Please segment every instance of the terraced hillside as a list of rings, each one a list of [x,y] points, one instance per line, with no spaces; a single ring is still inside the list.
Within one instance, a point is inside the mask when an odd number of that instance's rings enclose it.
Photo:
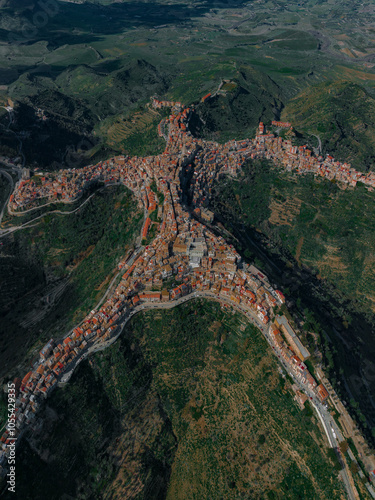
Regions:
[[[245,322],[244,317],[221,310],[219,304],[196,301],[169,311],[154,311],[137,316],[115,344],[80,366],[70,383],[64,389],[58,389],[48,401],[42,429],[23,445],[18,454],[18,492],[27,494],[30,500],[43,498],[58,499],[65,493],[75,498],[188,499],[200,500],[253,498],[284,499],[317,498],[330,500],[341,497],[343,492],[337,477],[334,459],[328,452],[325,440],[309,405],[302,412],[293,400],[288,380],[279,374],[276,361],[260,332]]]
[[[160,138],[157,133],[157,126],[162,118],[162,113],[157,112],[148,106],[131,113],[118,116],[108,119],[101,123],[98,132],[104,139],[109,148],[121,150],[130,155],[139,155],[144,156],[160,154],[164,151],[166,143],[164,139]]]
[[[310,87],[301,94],[287,103],[282,114],[283,120],[290,121],[297,130],[303,133],[307,140],[317,147],[319,138],[322,144],[323,152],[333,155],[337,160],[350,162],[356,168],[362,171],[373,170],[375,163],[375,97],[361,86],[350,82],[345,82],[326,83]],[[310,137],[313,133],[318,137]]]

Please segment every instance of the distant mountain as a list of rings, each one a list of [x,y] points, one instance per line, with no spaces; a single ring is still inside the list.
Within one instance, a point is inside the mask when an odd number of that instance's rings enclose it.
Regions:
[[[147,61],[138,59],[127,68],[118,72],[114,78],[114,86],[122,93],[126,93],[127,99],[131,102],[135,102],[142,98],[149,98],[149,96],[155,93],[160,94],[164,93],[168,87],[168,82],[164,75],[154,66]],[[113,96],[113,91],[110,92]]]

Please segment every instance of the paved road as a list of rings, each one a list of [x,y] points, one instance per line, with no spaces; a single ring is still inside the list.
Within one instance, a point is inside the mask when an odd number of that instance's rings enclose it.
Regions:
[[[122,333],[125,326],[135,315],[147,310],[158,309],[171,309],[193,299],[202,298],[223,302],[238,309],[238,310],[246,315],[248,319],[264,333],[266,328],[251,311],[247,311],[246,309],[235,304],[229,300],[211,292],[203,291],[195,292],[175,300],[162,303],[145,303],[127,312],[123,317],[118,320],[117,324],[120,328],[118,333],[113,337],[104,342],[98,343],[96,342],[88,346],[87,350],[76,360],[73,363],[68,372],[64,373],[58,385],[65,385],[71,377],[77,365],[89,355],[95,352],[103,350],[114,343]]]
[[[75,209],[71,211],[67,211],[55,210],[47,212],[25,223],[18,226],[14,226],[1,230],[0,231],[0,238],[4,237],[8,235],[13,232],[17,231],[26,227],[30,227],[30,225],[49,214],[56,214],[67,215],[72,214],[80,210],[97,192],[91,194],[80,206]],[[8,211],[13,215],[24,215],[27,211],[21,213],[15,214],[14,212],[10,211],[8,206]],[[48,205],[53,204],[60,203],[60,201],[56,202],[52,202],[37,208],[42,208]],[[65,203],[73,203],[71,202],[62,202]],[[29,211],[36,210],[34,209],[30,209]],[[105,189],[104,187],[100,189]],[[1,224],[1,218],[0,221]]]
[[[340,430],[331,414],[329,412],[327,407],[319,400],[314,392],[308,384],[302,382],[302,377],[295,373],[282,357],[280,351],[277,346],[273,341],[268,328],[265,337],[276,354],[280,363],[299,388],[309,397],[311,404],[315,410],[322,425],[331,448],[339,449],[339,443],[344,440]],[[353,485],[346,466],[339,474],[343,481],[350,500],[358,500],[358,495],[357,495]],[[342,459],[341,459],[342,463],[346,462]]]
[[[272,339],[270,332],[270,327],[263,324],[257,317],[252,310],[239,304],[232,302],[230,299],[214,293],[206,291],[197,291],[179,299],[163,303],[145,303],[127,312],[125,316],[119,320],[117,324],[120,328],[118,333],[112,338],[104,342],[92,344],[84,354],[80,356],[70,371],[64,374],[61,380],[60,385],[67,383],[72,375],[76,366],[89,355],[105,349],[114,343],[122,333],[126,324],[137,314],[147,310],[158,309],[170,309],[178,306],[190,300],[201,298],[218,301],[226,304],[234,308],[245,315],[250,322],[260,329],[273,351],[279,362],[292,379],[301,390],[306,393],[321,422],[329,443],[329,446],[336,449],[339,448],[339,443],[344,440],[342,435],[333,418],[330,414],[327,408],[318,398],[310,386],[302,381],[302,377],[295,373],[282,357],[280,351]],[[349,500],[359,500],[355,493],[346,467],[339,473],[342,479],[348,494]]]
[[[111,290],[113,285],[120,274],[125,272],[124,268],[121,268],[116,274],[109,285],[103,297],[93,309],[98,310],[104,302]],[[142,253],[145,247],[144,246],[140,246],[133,251],[129,254],[126,260],[126,264],[130,267],[133,263],[136,258]]]
[[[317,138],[318,142],[318,148],[314,148],[314,153],[318,156],[322,154],[322,145],[321,141],[320,136],[314,134],[310,134],[313,136]],[[316,150],[317,152],[319,154],[316,154]]]
[[[23,216],[26,214],[53,204],[61,203],[66,204],[70,204],[74,203],[79,200],[79,198],[83,195],[81,194],[76,198],[72,200],[56,200],[28,209],[24,210],[21,212],[17,212],[13,211],[9,206],[8,210],[10,214],[11,215],[19,217]],[[56,211],[52,211],[54,212],[46,212],[46,214],[49,213],[61,213],[65,214],[70,212]],[[84,201],[87,203],[88,199]]]

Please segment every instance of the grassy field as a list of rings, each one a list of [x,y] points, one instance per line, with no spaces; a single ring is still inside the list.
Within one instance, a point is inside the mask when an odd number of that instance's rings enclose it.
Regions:
[[[1,374],[12,373],[16,365],[34,344],[37,339],[45,340],[51,336],[61,337],[70,327],[84,317],[104,293],[119,260],[129,249],[140,228],[142,217],[130,192],[125,187],[111,187],[97,193],[82,209],[71,215],[48,214],[32,228],[21,230],[2,240],[0,257],[1,281],[1,306],[2,330],[8,334],[1,337]],[[29,351],[28,358],[33,354]]]
[[[32,439],[33,450],[25,443],[18,453],[18,490],[35,492],[27,498],[61,498],[63,492],[77,498],[115,498],[200,500],[249,498],[288,499],[313,498],[328,499],[341,498],[342,490],[332,461],[328,458],[326,442],[309,407],[301,412],[294,401],[287,380],[279,375],[276,362],[260,332],[246,323],[240,315],[222,311],[217,304],[197,301],[167,312],[150,312],[137,317],[114,345],[82,365],[66,388],[57,390],[48,402],[50,417],[45,417],[45,430]]]

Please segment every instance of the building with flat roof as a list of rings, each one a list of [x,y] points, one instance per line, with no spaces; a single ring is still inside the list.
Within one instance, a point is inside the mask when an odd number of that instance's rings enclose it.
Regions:
[[[305,348],[297,336],[287,320],[285,316],[276,316],[275,321],[276,326],[281,330],[290,346],[293,350],[299,357],[303,361],[309,357],[310,355],[309,351]]]
[[[202,209],[201,212],[201,218],[206,221],[210,223],[212,223],[214,219],[214,213],[211,211],[207,209]]]
[[[187,248],[187,254],[189,258],[190,265],[193,267],[199,267],[201,260],[207,253],[207,246],[204,238],[199,237],[197,238],[193,238],[188,241]]]

